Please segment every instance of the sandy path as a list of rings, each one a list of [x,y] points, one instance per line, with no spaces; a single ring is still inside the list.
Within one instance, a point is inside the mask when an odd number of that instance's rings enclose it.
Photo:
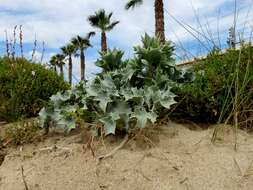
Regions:
[[[80,136],[74,136],[66,138],[53,137],[37,145],[25,145],[20,152],[20,147],[9,150],[4,162],[0,168],[0,190],[23,190],[25,189],[21,174],[21,165],[24,169],[24,174],[30,190],[122,190],[212,190],[253,190],[253,136],[240,131],[238,138],[239,140],[239,148],[237,152],[233,151],[232,135],[230,131],[225,131],[227,139],[224,139],[221,134],[219,143],[215,145],[210,143],[210,138],[212,134],[212,129],[208,130],[192,131],[180,125],[172,124],[168,127],[162,127],[160,131],[156,131],[153,135],[159,137],[159,143],[156,147],[144,149],[139,146],[140,141],[133,141],[126,145],[123,149],[118,151],[113,157],[98,163],[89,150],[84,150],[82,144],[75,143]],[[55,143],[62,147],[69,148],[59,150],[52,152],[38,150],[44,147],[52,146]],[[95,152],[97,155],[107,151],[104,147],[96,143]],[[121,141],[113,142],[106,142],[108,149],[116,146]]]

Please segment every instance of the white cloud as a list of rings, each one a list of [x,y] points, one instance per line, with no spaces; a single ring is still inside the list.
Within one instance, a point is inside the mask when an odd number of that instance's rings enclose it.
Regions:
[[[57,47],[67,42],[73,35],[80,34],[84,34],[88,31],[92,30],[86,19],[88,15],[101,8],[114,12],[114,19],[119,19],[121,22],[109,36],[111,38],[113,37],[121,46],[128,46],[136,43],[139,41],[140,37],[145,31],[152,34],[154,31],[154,21],[153,17],[154,13],[153,8],[153,1],[149,0],[145,1],[144,5],[135,9],[136,10],[125,11],[124,7],[126,0],[109,0],[105,1],[83,0],[77,0],[73,1],[65,0],[14,0],[6,0],[1,3],[0,8],[7,10],[7,15],[5,11],[1,14],[0,27],[0,31],[4,31],[4,29],[11,29],[14,25],[19,24],[24,25],[25,40],[32,43],[35,32],[37,34],[39,39],[47,42],[50,47]],[[178,18],[188,22],[189,21],[193,22],[193,13],[190,1],[182,0],[165,0],[165,9]],[[213,1],[209,0],[192,0],[193,6],[201,12],[199,13],[211,13],[218,7],[226,1],[222,0],[217,0]],[[170,34],[170,27],[167,23],[167,30]],[[166,20],[171,20],[166,14]],[[18,13],[18,15],[10,14],[12,13]],[[177,26],[175,30],[179,29]]]
[[[0,0],[0,16],[0,40],[4,40],[4,30],[7,29],[11,34],[13,26],[23,24],[24,34],[24,41],[28,43],[33,43],[35,33],[39,41],[45,41],[48,48],[58,48],[68,42],[74,36],[78,34],[83,35],[92,30],[94,30],[87,21],[87,16],[94,13],[98,9],[103,8],[107,11],[113,11],[113,20],[120,20],[120,24],[111,32],[108,35],[109,46],[121,48],[125,50],[127,56],[132,54],[132,46],[140,42],[140,36],[146,32],[150,34],[154,34],[154,12],[153,8],[154,0],[145,0],[143,5],[133,10],[125,11],[124,6],[127,0],[73,0],[75,1],[66,0]],[[193,7],[196,11],[203,26],[207,26],[207,20],[209,23],[209,28],[213,35],[217,36],[217,13],[220,8],[220,19],[219,19],[221,31],[220,36],[227,34],[227,29],[233,24],[233,8],[224,6],[224,4],[233,3],[234,0],[164,0],[166,31],[167,37],[177,43],[180,41],[184,42],[194,40],[196,41],[192,35],[187,32],[168,15],[167,11],[180,20],[200,30],[195,17]],[[238,7],[245,7],[239,12],[238,21],[241,27],[246,19],[245,15],[250,7],[252,0],[238,0]],[[87,54],[87,74],[97,70],[92,63],[95,56]],[[92,41],[96,50],[100,50],[100,37],[96,36]],[[248,17],[249,21],[247,27],[251,26],[253,13],[251,10]],[[79,64],[74,64],[75,74],[79,77]],[[48,59],[51,53],[48,53],[44,56]],[[178,40],[175,36],[175,33],[178,37]]]

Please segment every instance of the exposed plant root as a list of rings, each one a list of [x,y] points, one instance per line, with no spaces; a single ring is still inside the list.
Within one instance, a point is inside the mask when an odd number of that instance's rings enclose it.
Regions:
[[[25,190],[29,190],[25,177],[24,173],[24,169],[22,165],[21,167],[21,172],[22,178],[25,188]]]
[[[0,152],[0,167],[4,161],[6,154],[5,152],[1,152],[1,149]]]
[[[54,146],[39,149],[39,151],[48,151],[46,150],[51,151],[52,151],[56,152],[58,149],[63,150],[71,151],[71,149],[69,148],[63,147],[56,145],[52,145]]]
[[[120,144],[119,146],[118,146],[110,152],[104,155],[98,156],[97,158],[100,162],[100,160],[105,159],[112,156],[120,149],[126,144],[129,139],[128,133],[124,138],[124,139]]]
[[[252,160],[244,175],[242,176],[246,177],[252,175],[253,175],[253,173],[250,171],[252,171],[253,161],[253,160]]]
[[[240,166],[239,165],[236,159],[234,158],[233,157],[234,162],[237,167],[240,174],[241,175],[243,175],[243,173]]]
[[[156,147],[156,146],[151,139],[144,135],[142,135],[145,141],[150,144],[151,147]]]
[[[128,145],[130,143],[135,139],[136,139],[136,137],[140,136],[142,132],[142,129],[138,130],[136,133],[132,133],[135,134],[127,141]]]
[[[216,125],[213,132],[211,140],[212,143],[215,144],[217,140],[217,137],[221,130],[223,128],[227,127],[228,123],[228,122],[223,123],[225,124],[216,124]]]
[[[5,147],[9,144],[12,143],[13,139],[8,139],[3,142],[3,147]]]
[[[201,129],[201,126],[200,126],[194,122],[186,119],[180,119],[179,122],[188,123],[193,126],[196,128],[194,129]]]
[[[103,136],[103,135],[101,135],[101,140],[102,144],[105,148],[107,151],[107,148],[105,144],[105,142]],[[101,134],[102,134],[104,133],[103,128],[104,127],[100,126]]]
[[[215,127],[211,140],[212,143],[215,143],[217,138],[218,128],[219,127]]]
[[[252,174],[251,170],[252,172],[253,160],[251,162],[248,167],[245,171],[246,172],[243,172],[236,159],[234,157],[234,162],[237,167],[239,171],[241,176],[243,177],[247,177],[253,175],[253,172]]]
[[[83,146],[87,146],[85,148],[85,153],[87,149],[90,149],[91,152],[93,157],[95,157],[95,152],[93,146],[94,136],[91,136],[86,145]]]
[[[4,148],[4,146],[1,139],[0,140],[0,166],[1,166],[5,158],[6,154],[7,153],[3,150]]]
[[[184,178],[183,180],[178,183],[183,184],[188,180],[188,179],[188,177]]]
[[[151,179],[145,175],[141,169],[136,169],[135,171],[141,175],[142,177],[148,181],[152,181],[152,179]]]

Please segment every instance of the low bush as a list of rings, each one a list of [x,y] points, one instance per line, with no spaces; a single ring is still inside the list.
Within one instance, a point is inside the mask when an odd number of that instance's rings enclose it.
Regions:
[[[170,109],[171,105],[176,103],[174,99],[175,94],[171,92],[171,85],[184,78],[182,73],[175,68],[175,63],[172,57],[174,47],[169,43],[161,43],[158,39],[150,37],[147,34],[142,40],[142,46],[138,46],[134,48],[135,56],[133,59],[122,61],[123,52],[116,50],[109,51],[105,54],[102,54],[101,59],[95,64],[102,68],[102,72],[96,76],[94,80],[87,84],[79,84],[72,89],[62,93],[58,93],[51,97],[50,105],[42,109],[40,113],[40,117],[46,128],[51,120],[57,127],[62,127],[68,130],[75,128],[78,120],[88,118],[104,126],[103,130],[105,135],[110,134],[115,134],[115,130],[119,130],[129,132],[136,128],[144,128],[147,123],[154,123],[160,115],[162,109]]]
[[[24,120],[19,122],[13,123],[8,125],[5,130],[5,138],[9,140],[13,145],[21,145],[34,142],[34,141],[39,139],[38,137],[40,136],[39,132],[41,128],[40,127],[39,120],[37,119],[27,119],[29,120]]]
[[[59,91],[68,89],[69,87],[62,78],[58,76],[55,72],[48,70],[41,65],[30,62],[24,59],[18,58],[13,60],[6,58],[0,58],[0,120],[11,121],[15,121],[21,118],[33,117],[36,116],[42,107],[45,106],[51,95],[52,95]]]
[[[211,123],[224,122],[231,122],[233,113],[236,111],[240,122],[246,121],[253,109],[253,50],[251,46],[245,45],[239,50],[230,49],[223,53],[216,51],[211,52],[206,59],[198,62],[192,66],[191,70],[193,71],[195,78],[193,82],[184,84],[176,87],[172,91],[178,95],[176,99],[179,103],[174,108],[173,116],[191,120],[198,122],[207,122]]]

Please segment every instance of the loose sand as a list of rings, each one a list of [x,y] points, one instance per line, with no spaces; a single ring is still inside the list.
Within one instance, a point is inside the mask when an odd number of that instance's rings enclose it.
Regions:
[[[0,168],[0,190],[25,190],[24,180],[27,182],[29,190],[253,190],[253,135],[240,131],[238,133],[238,149],[236,153],[233,148],[233,134],[231,130],[225,129],[218,136],[218,142],[214,145],[210,141],[212,135],[213,129],[203,130],[193,130],[178,124],[170,124],[157,129],[153,129],[148,133],[150,138],[139,137],[135,140],[130,141],[112,157],[98,162],[95,157],[108,152],[113,148],[120,144],[122,139],[115,139],[111,137],[105,140],[103,145],[102,141],[94,141],[94,157],[91,150],[81,143],[82,139],[80,135],[73,135],[69,137],[58,136],[54,135],[39,143],[8,149],[7,154]],[[58,146],[55,151],[46,150],[42,148],[53,146],[54,144]],[[24,170],[24,178],[22,178],[21,166]]]

